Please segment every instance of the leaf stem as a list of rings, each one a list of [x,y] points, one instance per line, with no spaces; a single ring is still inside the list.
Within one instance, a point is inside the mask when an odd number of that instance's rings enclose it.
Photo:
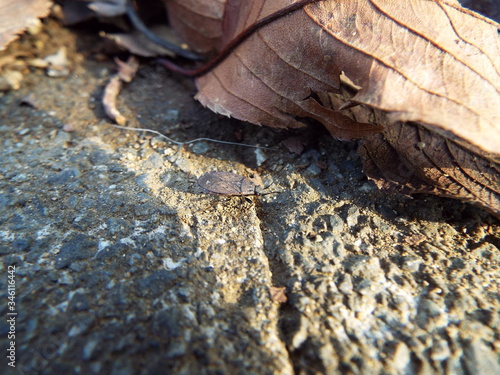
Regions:
[[[283,8],[257,21],[239,34],[216,56],[201,67],[194,69],[186,69],[176,64],[169,60],[163,59],[158,59],[157,61],[168,69],[189,77],[198,77],[207,73],[216,67],[222,62],[241,44],[260,28],[282,17],[292,13],[308,5],[322,0],[301,0]]]

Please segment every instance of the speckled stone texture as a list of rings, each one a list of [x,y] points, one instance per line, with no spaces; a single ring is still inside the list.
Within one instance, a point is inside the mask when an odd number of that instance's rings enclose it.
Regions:
[[[7,348],[7,266],[16,265],[16,369],[9,368],[4,354],[0,362],[1,374],[401,374],[500,374],[499,223],[485,212],[459,202],[427,196],[408,197],[379,191],[364,176],[355,143],[336,142],[320,129],[290,132],[261,128],[218,117],[193,102],[194,85],[146,62],[134,82],[125,87],[118,104],[133,126],[158,130],[178,140],[206,137],[271,146],[274,150],[261,150],[203,142],[180,149],[159,137],[111,128],[99,104],[103,85],[114,70],[111,62],[98,62],[78,51],[95,43],[52,25],[55,37],[47,43],[47,52],[60,39],[70,46],[71,75],[63,78],[48,78],[39,70],[26,75],[20,90],[0,96],[0,209],[1,305],[0,340],[2,349]],[[276,194],[247,198],[210,195],[197,186],[196,178],[213,169],[247,176],[256,172]],[[292,154],[279,144],[292,135],[312,139],[302,156]],[[270,287],[284,287],[287,301],[273,301]],[[20,106],[18,101],[30,93],[37,107]],[[74,132],[62,131],[70,125]]]

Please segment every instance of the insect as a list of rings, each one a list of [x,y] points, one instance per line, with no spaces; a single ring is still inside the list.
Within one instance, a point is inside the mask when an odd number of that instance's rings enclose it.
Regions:
[[[209,192],[224,195],[235,196],[262,195],[263,187],[258,183],[250,178],[228,172],[218,171],[211,171],[201,176],[198,180],[198,185]]]

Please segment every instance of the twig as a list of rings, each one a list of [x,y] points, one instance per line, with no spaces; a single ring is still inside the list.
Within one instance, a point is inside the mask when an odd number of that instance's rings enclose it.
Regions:
[[[105,112],[108,116],[118,124],[124,125],[126,123],[126,119],[119,111],[116,107],[116,100],[122,86],[122,81],[116,73],[111,79],[108,83],[105,88],[103,97],[102,101]]]
[[[116,59],[115,60],[118,66],[118,73],[113,76],[105,87],[102,102],[106,114],[119,125],[126,125],[126,119],[119,111],[116,106],[116,100],[124,82],[131,82],[135,75],[139,66],[137,59],[132,56],[128,59],[126,63]]]
[[[135,28],[141,32],[149,39],[153,42],[163,47],[179,56],[192,60],[198,61],[202,61],[205,59],[203,57],[191,51],[184,49],[177,45],[167,41],[161,38],[156,35],[150,30],[147,27],[141,20],[137,14],[135,8],[133,4],[133,0],[128,0],[126,9],[127,11],[127,15]]]

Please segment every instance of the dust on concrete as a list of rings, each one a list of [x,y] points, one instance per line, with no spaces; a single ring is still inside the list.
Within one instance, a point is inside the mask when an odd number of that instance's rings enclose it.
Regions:
[[[427,196],[408,197],[381,192],[364,176],[355,143],[335,142],[321,128],[290,132],[257,127],[215,115],[194,102],[195,84],[145,60],[135,80],[124,89],[117,105],[130,120],[129,126],[154,129],[180,141],[203,137],[268,146],[273,150],[262,150],[204,142],[180,148],[159,137],[112,128],[99,105],[104,86],[114,70],[112,60],[101,60],[93,50],[98,41],[91,35],[65,29],[51,21],[38,37],[22,39],[7,50],[28,49],[38,39],[37,53],[45,56],[66,45],[72,70],[68,77],[48,78],[42,70],[25,69],[22,88],[0,96],[2,155],[0,166],[0,251],[4,273],[8,265],[16,265],[17,333],[17,368],[22,373],[82,373],[141,374],[164,373],[354,373],[358,374],[443,373],[499,373],[499,225],[488,213],[459,202]],[[195,183],[197,178],[212,169],[247,175],[257,173],[277,194],[246,198],[209,195]],[[280,143],[292,134],[307,137],[312,133],[312,142],[301,157],[288,152]],[[269,287],[286,287],[287,303],[280,305],[271,299]],[[19,104],[29,94],[36,107]],[[8,291],[2,278],[2,296]]]

